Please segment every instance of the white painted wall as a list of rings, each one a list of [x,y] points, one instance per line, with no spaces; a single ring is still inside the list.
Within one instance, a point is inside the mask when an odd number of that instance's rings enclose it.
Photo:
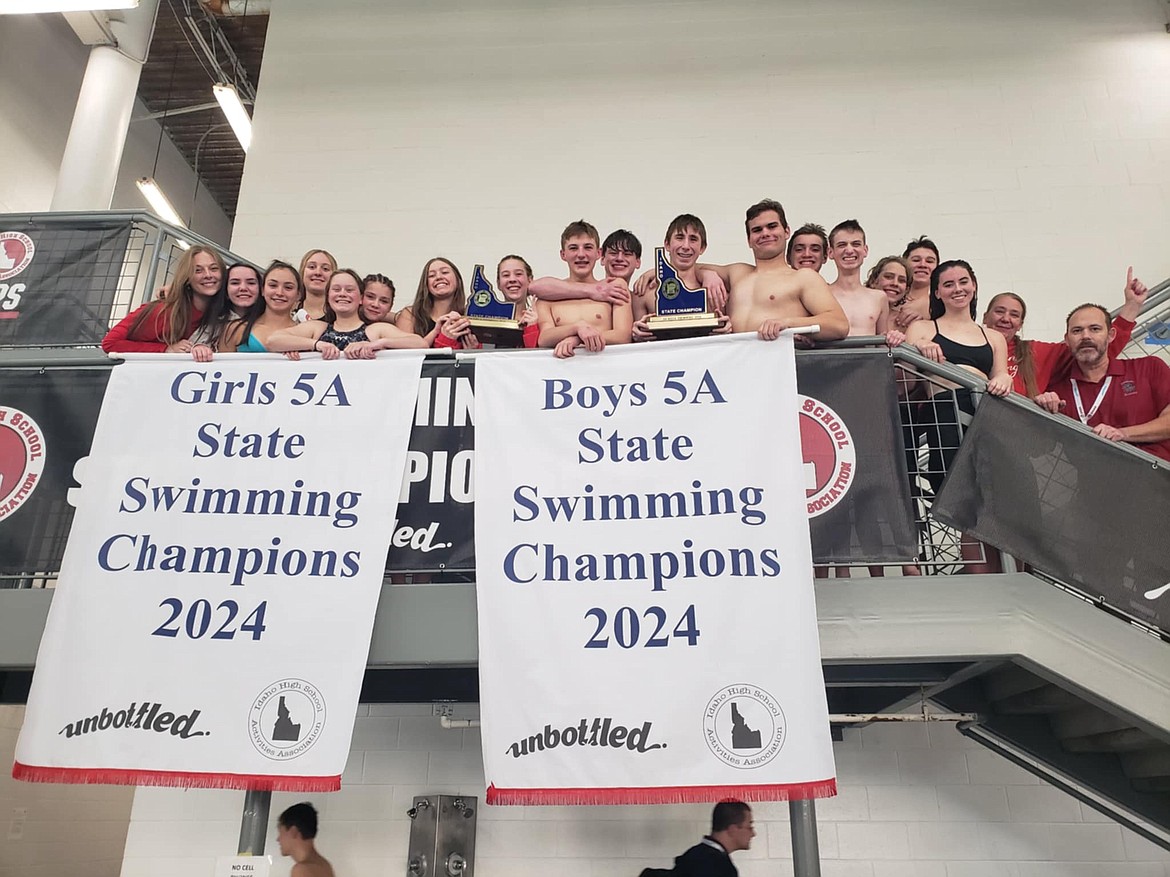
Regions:
[[[840,795],[817,803],[823,877],[1168,877],[1170,855],[958,734],[952,725],[883,725],[849,733],[835,748]],[[631,877],[647,866],[664,867],[709,829],[709,805],[566,807],[486,807],[478,729],[442,731],[429,705],[376,705],[360,708],[341,793],[313,796],[274,793],[269,838],[275,838],[275,818],[288,805],[309,796],[321,812],[318,848],[345,877],[378,877],[405,874],[410,821],[404,814],[418,794],[461,794],[479,797],[475,870],[478,877],[547,877],[551,875]],[[243,793],[141,789],[136,794],[121,877],[207,877],[217,856],[233,854],[238,836]],[[753,806],[758,834],[752,849],[735,855],[741,877],[780,877],[793,874],[786,803],[760,803]],[[290,867],[271,841],[267,850],[276,856],[272,877],[286,876]]]
[[[234,239],[236,250],[253,258],[298,257],[308,246],[325,246],[362,271],[382,270],[398,280],[401,307],[429,256],[446,253],[465,270],[514,251],[527,255],[539,273],[561,273],[558,235],[566,223],[583,215],[605,232],[625,225],[652,248],[676,213],[695,212],[708,224],[711,261],[750,259],[741,225],[746,206],[767,195],[783,201],[793,225],[857,217],[868,230],[874,259],[928,232],[949,256],[972,260],[984,295],[1013,288],[1033,304],[1028,327],[1034,337],[1054,337],[1071,305],[1090,297],[1118,304],[1128,262],[1150,283],[1170,276],[1170,252],[1163,243],[1170,214],[1170,48],[1164,4],[1151,0],[871,0],[747,0],[563,4],[537,0],[333,0],[284,0],[274,4]]]
[[[0,160],[0,212],[35,212],[49,209],[89,52],[59,14],[8,16],[0,18]],[[131,123],[112,204],[115,209],[150,210],[134,184],[136,179],[153,174],[184,218],[191,217],[192,229],[225,245],[231,236],[231,223],[204,188],[191,211],[195,174],[169,138],[164,137],[159,151],[159,125],[152,120]],[[145,115],[147,109],[139,102],[134,115]],[[155,172],[156,151],[159,157]]]
[[[0,706],[0,809],[0,877],[116,877],[120,870],[134,790],[128,787],[108,786],[75,786],[18,782],[10,776],[18,732],[24,715],[24,707]]]

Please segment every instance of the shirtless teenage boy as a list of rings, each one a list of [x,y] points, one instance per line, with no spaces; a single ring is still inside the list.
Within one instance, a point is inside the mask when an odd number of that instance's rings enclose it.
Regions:
[[[787,245],[786,256],[789,266],[795,269],[810,268],[819,273],[828,260],[830,243],[823,226],[815,223],[807,223],[796,230],[792,235]]]
[[[543,278],[533,281],[529,288],[539,298],[536,310],[540,328],[539,347],[553,347],[558,358],[572,357],[578,345],[590,351],[599,352],[607,345],[631,342],[632,312],[629,303],[612,303],[594,300],[590,293],[595,291],[599,285],[594,276],[594,269],[600,256],[599,237],[595,227],[582,219],[568,225],[562,233],[560,257],[569,265],[569,275],[567,279]],[[551,301],[541,298],[542,292],[558,289],[578,292],[576,296]],[[626,282],[614,277],[612,283],[628,290]]]
[[[642,246],[636,236],[628,230],[618,229],[611,233],[601,245],[601,262],[605,275],[603,280],[596,282],[592,288],[586,290],[588,297],[596,301],[620,304],[630,301],[629,280],[640,265]],[[544,277],[534,282],[529,290],[535,298],[550,301],[559,301],[580,298],[582,293],[581,287],[572,281],[549,277]]]
[[[792,269],[785,259],[785,246],[789,233],[783,207],[774,200],[766,199],[747,208],[745,224],[748,244],[755,256],[755,265],[739,263],[723,266],[707,266],[717,273],[729,289],[728,306],[733,332],[757,331],[763,340],[775,340],[783,330],[815,325],[821,327],[811,338],[818,340],[837,340],[845,337],[849,330],[848,320],[823,278],[810,268]]]
[[[316,851],[314,840],[317,834],[318,822],[317,812],[311,803],[303,802],[292,806],[281,813],[277,825],[277,839],[281,855],[292,857],[294,863],[289,877],[334,877],[333,869],[330,863]]]
[[[861,336],[886,335],[890,327],[888,299],[884,292],[863,285],[860,278],[861,269],[868,252],[864,231],[856,219],[848,219],[835,226],[829,235],[830,255],[837,269],[837,278],[830,286],[831,291],[844,310],[850,325],[849,335]],[[902,337],[896,339],[895,346],[903,341]]]
[[[699,271],[698,259],[707,249],[707,236],[704,224],[700,218],[691,214],[681,214],[672,220],[666,231],[663,245],[670,263],[687,289],[697,289],[703,286],[703,272]],[[657,300],[654,294],[634,295],[633,301],[635,321],[633,329],[634,339],[638,341],[653,340],[656,336],[648,329],[645,318],[657,313]],[[708,295],[708,308],[722,314],[723,307],[714,302],[713,297]],[[730,330],[729,321],[724,316],[721,325],[713,332],[721,334]]]

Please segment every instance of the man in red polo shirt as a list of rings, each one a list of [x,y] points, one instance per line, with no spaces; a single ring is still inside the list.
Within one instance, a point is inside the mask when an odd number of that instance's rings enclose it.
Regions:
[[[1071,373],[1036,398],[1036,402],[1052,413],[1060,412],[1079,419],[1099,436],[1112,441],[1123,441],[1170,462],[1170,366],[1157,357],[1109,359],[1108,347],[1115,334],[1108,312],[1101,305],[1085,304],[1073,310],[1067,318],[1065,340],[1074,358]]]

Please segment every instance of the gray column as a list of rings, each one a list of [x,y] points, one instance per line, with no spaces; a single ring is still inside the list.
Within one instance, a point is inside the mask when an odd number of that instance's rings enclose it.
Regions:
[[[248,790],[245,795],[238,849],[238,854],[258,856],[264,854],[271,801],[271,791]]]
[[[134,106],[141,69],[149,48],[159,0],[142,0],[137,8],[125,11],[125,21],[110,23],[118,43],[116,47],[96,46],[92,48],[77,102],[50,209],[54,211],[107,210],[111,205],[131,116]]]
[[[818,841],[814,800],[789,800],[790,827],[793,855],[794,873],[795,877],[821,877]]]

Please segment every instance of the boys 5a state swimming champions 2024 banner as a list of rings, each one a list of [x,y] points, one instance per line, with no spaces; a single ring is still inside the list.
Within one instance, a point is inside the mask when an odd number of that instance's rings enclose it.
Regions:
[[[537,353],[499,353],[477,359],[476,546],[483,756],[490,803],[535,804],[634,803],[805,798],[835,794],[834,767],[819,650],[791,338],[767,343],[746,335],[719,339],[607,348],[604,353],[559,360]]]
[[[154,356],[127,361],[111,375],[88,460],[84,460],[77,509],[41,646],[16,753],[14,777],[29,780],[335,791],[345,764],[402,477],[422,354],[402,351],[367,362],[326,362],[308,356],[298,363],[256,355],[229,355],[204,365]]]

